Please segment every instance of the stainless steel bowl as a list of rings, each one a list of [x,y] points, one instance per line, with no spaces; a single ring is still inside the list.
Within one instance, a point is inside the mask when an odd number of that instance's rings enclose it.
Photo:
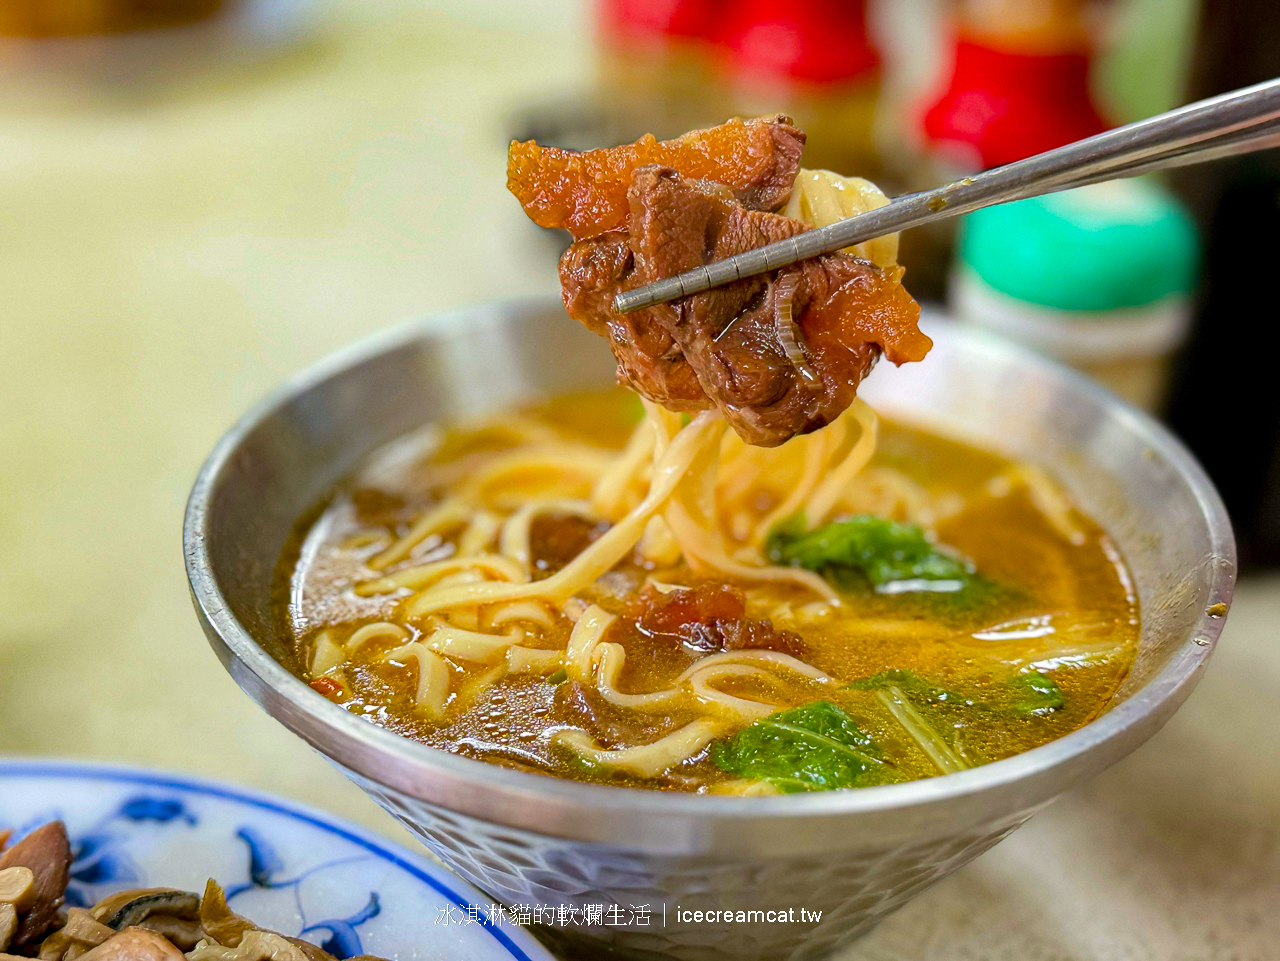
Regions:
[[[868,789],[768,798],[681,795],[589,785],[510,770],[423,747],[344,712],[287,672],[272,655],[286,642],[272,613],[272,571],[295,521],[376,448],[439,417],[493,410],[528,397],[607,384],[613,369],[604,343],[565,317],[557,301],[541,299],[476,306],[369,339],[288,383],[239,422],[210,453],[191,494],[183,530],[186,565],[197,613],[219,658],[250,698],[337,765],[459,873],[507,905],[564,905],[582,918],[590,905],[648,906],[649,924],[574,925],[555,935],[606,942],[636,957],[658,955],[689,959],[799,958],[817,956],[869,929],[890,911],[1002,839],[1055,797],[1125,756],[1159,729],[1194,688],[1219,635],[1235,578],[1234,542],[1223,505],[1199,466],[1159,424],[1074,374],[982,335],[933,324],[937,347],[925,363],[877,371],[864,393],[881,411],[938,426],[1049,467],[1108,530],[1129,563],[1143,607],[1142,650],[1112,709],[1077,732],[1018,756],[947,777]],[[693,921],[676,910],[821,911],[821,921]]]

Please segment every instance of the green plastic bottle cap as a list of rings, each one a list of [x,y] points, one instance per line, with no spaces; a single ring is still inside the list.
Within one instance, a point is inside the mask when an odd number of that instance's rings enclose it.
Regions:
[[[1044,307],[1070,311],[1108,311],[1149,305],[1169,296],[1188,293],[1195,284],[1199,247],[1196,229],[1188,213],[1167,191],[1148,181],[1120,180],[976,211],[965,219],[960,246],[960,261],[988,287],[1011,298]]]

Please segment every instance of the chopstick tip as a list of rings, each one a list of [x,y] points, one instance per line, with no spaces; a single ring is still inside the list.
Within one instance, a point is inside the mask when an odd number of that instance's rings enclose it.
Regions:
[[[622,314],[630,313],[647,306],[648,297],[643,288],[637,288],[636,290],[620,292],[615,297],[613,301],[613,307],[616,312]]]

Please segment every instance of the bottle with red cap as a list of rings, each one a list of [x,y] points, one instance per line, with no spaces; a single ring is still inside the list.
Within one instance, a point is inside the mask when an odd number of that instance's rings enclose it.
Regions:
[[[1097,106],[1090,86],[1096,55],[1095,39],[1102,8],[1096,0],[950,0],[943,59],[946,64],[932,92],[908,111],[914,115],[907,141],[915,141],[898,172],[903,189],[925,189],[983,169],[1008,163],[1101,132],[1109,126]],[[948,220],[904,233],[900,258],[910,273],[913,293],[930,300],[944,298],[954,250],[956,222]]]
[[[1094,57],[1090,12],[1096,5],[1086,0],[957,0],[952,53],[952,67],[946,89],[925,109],[922,129],[933,150],[967,172],[1002,165],[1103,131],[1109,126],[1095,104],[1089,83]]]
[[[720,78],[726,102],[724,113],[747,116],[785,112],[809,135],[804,158],[806,166],[832,169],[843,174],[876,177],[880,169],[873,124],[881,86],[881,58],[868,29],[866,0],[739,0],[725,4],[719,24]]]

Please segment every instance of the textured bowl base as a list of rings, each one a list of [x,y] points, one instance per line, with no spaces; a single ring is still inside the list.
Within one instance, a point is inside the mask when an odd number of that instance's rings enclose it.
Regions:
[[[799,961],[819,958],[863,934],[911,898],[996,844],[1028,819],[1036,809],[1020,812],[1011,818],[952,835],[913,843],[845,852],[824,859],[705,856],[656,856],[509,829],[433,805],[343,770],[353,780],[455,872],[519,915],[522,909],[555,912],[556,923],[534,925],[540,939],[573,957],[597,957],[603,948],[612,956],[640,961]],[[683,911],[787,912],[798,920],[721,920],[701,923],[683,919]],[[819,914],[820,921],[800,920],[802,911]],[[582,923],[590,911],[599,915],[599,923]]]

